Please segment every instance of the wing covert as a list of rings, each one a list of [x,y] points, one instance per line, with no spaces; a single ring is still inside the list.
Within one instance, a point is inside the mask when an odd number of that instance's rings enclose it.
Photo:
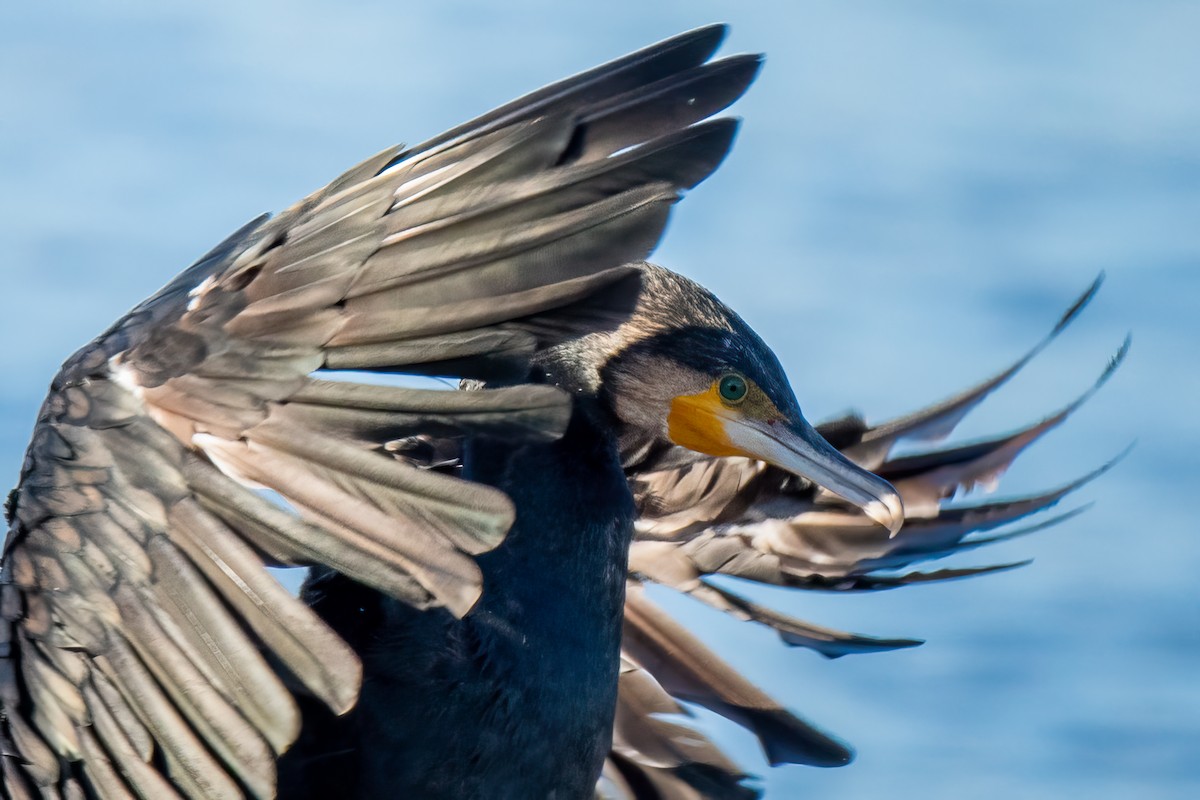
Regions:
[[[265,566],[321,564],[416,605],[444,605],[461,616],[478,598],[481,577],[472,557],[497,545],[513,520],[511,501],[493,489],[413,466],[385,445],[412,436],[556,437],[566,426],[570,400],[555,388],[519,384],[530,355],[556,338],[621,318],[639,288],[634,267],[657,244],[673,202],[719,166],[737,128],[730,120],[703,121],[739,97],[758,71],[758,56],[707,62],[724,32],[717,26],[682,35],[521,99],[411,150],[391,147],[284,212],[246,225],[65,363],[41,411],[13,501],[0,581],[0,753],[6,797],[226,798],[275,796],[275,760],[296,738],[300,719],[293,692],[311,693],[340,713],[355,703],[361,671],[357,657],[307,607],[280,587]],[[350,370],[518,379],[513,387],[460,393],[366,384],[323,373]]]

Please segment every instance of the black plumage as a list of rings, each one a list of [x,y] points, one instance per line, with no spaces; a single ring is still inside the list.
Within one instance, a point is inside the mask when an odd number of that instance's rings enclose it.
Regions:
[[[419,610],[330,574],[310,579],[304,595],[364,659],[364,686],[358,707],[336,722],[323,712],[281,766],[283,797],[378,796],[504,798],[589,796],[609,749],[616,696],[621,612],[625,587],[625,565],[635,511],[607,424],[580,409],[561,440],[512,448],[495,444],[473,446],[464,459],[467,477],[503,488],[513,499],[518,515],[503,545],[479,558],[486,588],[478,605],[461,621],[443,609]]]

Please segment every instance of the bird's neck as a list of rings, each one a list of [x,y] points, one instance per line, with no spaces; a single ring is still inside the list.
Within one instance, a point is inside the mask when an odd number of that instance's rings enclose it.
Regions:
[[[482,598],[466,620],[486,655],[486,667],[472,680],[483,697],[505,696],[499,707],[489,701],[479,706],[507,737],[519,742],[521,757],[493,767],[495,777],[511,771],[510,783],[521,787],[514,797],[590,797],[610,745],[616,698],[625,584],[634,513],[632,497],[620,465],[615,439],[598,409],[585,399],[577,400],[572,420],[562,439],[511,450],[511,446],[477,444],[468,451],[466,477],[496,486],[509,494],[516,508],[516,521],[504,543],[478,559],[484,578]]]
[[[477,612],[506,618],[518,614],[526,628],[544,626],[558,635],[608,639],[618,631],[634,512],[632,498],[622,469],[610,415],[592,398],[582,393],[576,397],[572,420],[562,439],[513,449],[509,444],[477,443],[467,452],[465,477],[499,487],[511,497],[518,513],[513,528],[501,546],[478,559],[484,575],[484,593]]]

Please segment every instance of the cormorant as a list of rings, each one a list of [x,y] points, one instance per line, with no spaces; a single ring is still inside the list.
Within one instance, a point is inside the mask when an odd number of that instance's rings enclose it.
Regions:
[[[7,510],[10,524],[0,579],[0,756],[5,797],[324,797],[591,798],[603,768],[604,791],[630,797],[746,796],[740,772],[703,739],[660,716],[680,711],[672,696],[707,705],[756,732],[773,762],[846,763],[849,750],[775,705],[647,601],[639,582],[661,581],[829,654],[909,645],[809,627],[700,580],[717,571],[781,584],[865,588],[912,579],[871,573],[955,549],[972,526],[964,523],[915,548],[897,490],[862,464],[922,488],[928,520],[961,483],[1001,469],[1037,432],[966,453],[947,450],[906,461],[886,457],[898,438],[949,427],[1002,378],[911,418],[873,429],[853,417],[823,429],[848,455],[843,456],[805,421],[777,359],[740,318],[697,284],[641,261],[658,241],[673,201],[716,169],[735,135],[732,120],[706,120],[740,96],[759,70],[757,55],[709,61],[724,32],[717,25],[679,36],[526,96],[411,149],[389,148],[276,217],[251,221],[67,361],[53,382]],[[438,391],[359,382],[358,371],[462,377],[469,391]],[[266,565],[313,565],[301,602],[279,587]],[[822,530],[830,552],[855,555],[842,533],[871,555],[804,561],[796,548]]]

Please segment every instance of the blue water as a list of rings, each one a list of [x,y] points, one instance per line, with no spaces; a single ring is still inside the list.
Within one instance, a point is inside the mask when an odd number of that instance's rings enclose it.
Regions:
[[[7,4],[0,14],[0,338],[0,478],[11,484],[44,386],[60,360],[248,217],[283,206],[396,139],[416,141],[525,90],[666,35],[716,19],[735,24],[728,51],[765,50],[770,57],[760,81],[737,109],[747,120],[733,156],[680,209],[658,259],[705,282],[740,311],[777,350],[811,419],[854,406],[878,419],[938,398],[997,369],[1034,341],[1100,270],[1108,283],[1087,314],[1024,375],[964,425],[964,437],[1008,429],[1058,407],[1088,386],[1128,330],[1135,332],[1132,355],[1115,379],[1067,425],[1025,456],[1006,479],[1006,491],[1030,491],[1082,475],[1137,439],[1132,455],[1077,497],[1095,508],[1059,528],[972,555],[961,563],[1037,559],[1025,569],[977,580],[861,597],[761,593],[769,601],[819,622],[864,632],[927,638],[917,650],[833,661],[778,646],[772,636],[665,597],[701,634],[793,707],[857,745],[860,759],[846,770],[767,769],[750,738],[708,715],[700,723],[764,780],[771,797],[1200,798],[1200,538],[1193,509],[1200,475],[1200,321],[1200,3],[1163,0],[1044,0],[746,3],[736,10],[718,2],[456,3],[211,2],[183,10],[144,0],[106,3]]]

